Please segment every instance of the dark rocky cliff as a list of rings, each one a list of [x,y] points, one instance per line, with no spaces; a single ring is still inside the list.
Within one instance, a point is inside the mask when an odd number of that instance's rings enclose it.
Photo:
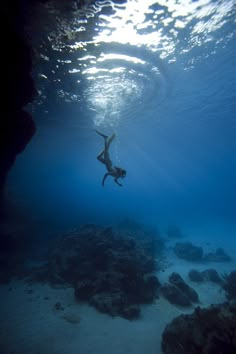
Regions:
[[[2,68],[3,72],[1,84],[2,84],[2,102],[1,107],[2,111],[0,123],[0,191],[1,207],[3,207],[3,202],[4,188],[8,171],[12,166],[17,155],[22,152],[29,141],[30,141],[36,130],[35,124],[32,115],[25,110],[25,106],[36,96],[36,91],[33,80],[31,76],[32,66],[31,48],[25,41],[23,37],[24,27],[24,18],[23,14],[26,13],[24,6],[28,7],[26,1],[14,1],[4,5],[3,12],[3,18],[2,29],[3,33],[2,42]]]

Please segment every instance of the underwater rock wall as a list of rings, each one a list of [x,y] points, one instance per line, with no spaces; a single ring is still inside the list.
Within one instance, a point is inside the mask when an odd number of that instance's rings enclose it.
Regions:
[[[2,75],[2,113],[0,125],[0,190],[1,206],[3,206],[3,191],[8,171],[12,166],[15,160],[17,154],[21,153],[34,134],[36,129],[32,116],[24,108],[28,103],[32,101],[36,93],[33,80],[31,76],[32,65],[31,50],[23,38],[23,21],[21,17],[23,3],[20,1],[18,2],[11,2],[8,4],[4,4],[2,16],[4,19],[3,24],[5,32],[3,34],[2,49],[4,49],[2,56],[3,62],[2,67],[4,71],[4,75]]]
[[[0,151],[1,160],[0,173],[0,188],[2,189],[6,180],[6,176],[9,169],[10,169],[14,162],[16,155],[23,151],[28,142],[30,141],[35,132],[35,124],[30,114],[23,109],[24,105],[31,101],[35,92],[33,81],[30,75],[31,69],[30,48],[17,35],[12,32],[9,39],[13,43],[14,53],[12,52],[8,58],[7,73],[8,82],[3,86],[7,87],[6,92],[9,95],[4,103],[4,116],[2,117],[0,130],[3,137],[1,140]]]

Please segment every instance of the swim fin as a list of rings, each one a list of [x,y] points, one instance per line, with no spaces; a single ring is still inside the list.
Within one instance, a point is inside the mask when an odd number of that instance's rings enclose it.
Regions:
[[[109,138],[108,137],[108,136],[102,133],[95,129],[96,132],[105,139]]]

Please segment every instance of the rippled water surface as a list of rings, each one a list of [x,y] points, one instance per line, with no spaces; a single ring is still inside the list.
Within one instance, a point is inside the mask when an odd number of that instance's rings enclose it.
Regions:
[[[186,72],[194,70],[199,63],[212,61],[215,54],[227,52],[227,46],[235,40],[235,2],[230,0],[224,1],[212,1],[208,0],[192,1],[153,1],[131,0],[126,2],[122,1],[102,1],[79,3],[71,3],[71,7],[59,6],[58,2],[41,5],[36,8],[28,30],[35,47],[37,64],[36,73],[40,95],[39,103],[50,98],[79,103],[82,107],[92,118],[95,124],[115,127],[127,119],[133,120],[135,116],[143,114],[153,117],[158,111],[158,107],[168,99],[172,89],[177,87],[175,80],[188,79]]]

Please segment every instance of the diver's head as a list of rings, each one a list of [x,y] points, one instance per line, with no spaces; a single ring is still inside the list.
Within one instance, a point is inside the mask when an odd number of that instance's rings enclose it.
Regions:
[[[119,175],[119,177],[124,178],[126,177],[126,170],[123,169],[119,167],[115,167]]]
[[[122,172],[122,176],[120,177],[125,178],[126,176],[126,170],[122,169],[121,168]]]

